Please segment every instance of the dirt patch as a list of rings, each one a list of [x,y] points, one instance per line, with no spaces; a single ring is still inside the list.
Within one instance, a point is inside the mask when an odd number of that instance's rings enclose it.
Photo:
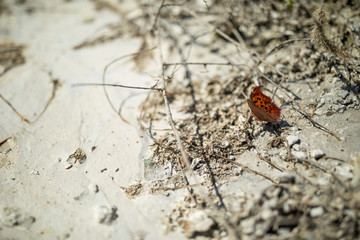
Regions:
[[[142,108],[141,124],[153,141],[152,156],[144,161],[146,181],[130,186],[126,192],[132,197],[146,193],[157,194],[188,188],[187,201],[177,205],[164,221],[169,231],[182,231],[189,237],[203,236],[207,237],[274,238],[355,238],[359,236],[359,203],[355,196],[358,186],[356,171],[359,162],[356,148],[352,147],[338,151],[331,150],[332,146],[346,146],[350,140],[343,130],[350,126],[338,128],[347,112],[359,117],[359,100],[359,14],[351,11],[352,5],[328,3],[322,6],[309,2],[286,4],[280,2],[260,3],[231,2],[226,4],[209,4],[201,11],[193,11],[190,3],[181,5],[173,4],[172,8],[162,5],[151,29],[157,37],[165,41],[170,60],[163,62],[168,104],[176,115],[174,121],[191,168],[186,168],[176,133],[163,127],[167,124],[167,103],[159,92],[150,93]],[[254,120],[251,116],[246,102],[253,88],[258,85],[264,86],[265,93],[283,108],[281,121],[274,123],[264,123]],[[261,179],[257,184],[270,183],[257,197],[233,195],[227,193],[223,187],[251,174]],[[318,142],[316,138],[323,139],[329,143],[326,147]],[[195,55],[199,60],[193,62],[188,59]]]
[[[20,65],[25,63],[25,58],[23,55],[24,46],[18,45],[11,43],[7,43],[5,44],[0,44],[0,77],[12,68]]]

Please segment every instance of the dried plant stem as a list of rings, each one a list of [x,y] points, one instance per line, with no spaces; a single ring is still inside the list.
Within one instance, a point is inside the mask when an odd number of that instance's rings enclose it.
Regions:
[[[276,184],[280,183],[279,182],[279,181],[263,173],[257,171],[250,168],[249,167],[237,162],[232,162],[232,164],[236,165],[243,168],[243,169],[256,175],[258,175]]]
[[[54,99],[56,95],[56,92],[60,84],[58,80],[56,79],[52,79],[52,85],[53,83],[52,90],[52,94],[48,100],[47,101],[44,107],[41,112],[37,115],[35,119],[31,121],[29,120],[17,111],[13,105],[5,98],[0,94],[0,98],[12,109],[21,120],[29,124],[32,124],[39,120],[42,115],[44,114],[51,103]],[[48,73],[50,77],[51,78],[52,78],[51,73]]]
[[[328,12],[324,10],[323,2],[318,10],[316,10],[314,14],[314,27],[311,33],[311,39],[316,46],[322,48],[347,62],[348,62],[349,57],[351,57],[351,55],[339,48],[336,43],[330,40],[327,36],[327,28],[328,24],[327,13]]]
[[[133,86],[117,84],[92,83],[77,83],[79,84],[75,84],[71,85],[74,87],[81,86],[106,86],[115,87],[126,88],[130,89],[145,90],[162,91],[162,88],[150,87]]]
[[[25,117],[18,112],[15,108],[16,107],[13,107],[11,103],[0,94],[0,98],[12,109],[21,120],[27,123],[30,123],[30,121]]]

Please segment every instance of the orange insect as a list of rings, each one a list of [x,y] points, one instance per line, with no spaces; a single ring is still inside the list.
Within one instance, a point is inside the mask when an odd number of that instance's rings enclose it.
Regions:
[[[263,87],[259,86],[258,86],[253,89],[251,96],[251,100],[247,98],[247,102],[251,110],[253,115],[257,120],[261,121],[272,122],[276,122],[280,120],[280,116],[281,110],[280,108],[276,106],[276,104],[272,102],[271,98],[262,93],[261,88]]]

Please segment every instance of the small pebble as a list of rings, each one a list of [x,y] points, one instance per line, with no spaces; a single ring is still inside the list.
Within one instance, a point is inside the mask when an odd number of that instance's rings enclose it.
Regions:
[[[257,220],[253,217],[254,218],[249,218],[242,221],[241,222],[241,228],[242,232],[249,235],[253,233],[255,229],[255,220]]]
[[[230,145],[228,141],[223,141],[221,144],[222,149],[223,148],[226,148],[230,146],[228,145]]]
[[[290,212],[295,210],[297,205],[299,204],[293,199],[289,199],[284,203],[283,208],[283,210],[285,214],[291,213]]]
[[[349,92],[347,90],[339,89],[341,90],[337,90],[336,93],[337,95],[344,99],[349,95]]]
[[[291,147],[295,144],[300,142],[300,140],[298,136],[292,135],[290,135],[286,137],[287,140],[289,144],[289,147]]]
[[[34,169],[31,173],[31,175],[39,175],[39,171],[35,170]]]
[[[312,157],[317,160],[323,157],[324,155],[325,157],[325,154],[323,150],[319,149],[313,149],[310,154],[311,156]]]
[[[319,207],[312,208],[310,211],[310,216],[313,217],[317,217],[321,216],[324,212],[323,207],[319,206]]]
[[[115,213],[117,212],[117,208],[115,207],[109,207],[101,205],[102,206],[97,206],[94,211],[94,216],[97,223],[104,224],[110,224],[119,216]]]
[[[266,220],[271,218],[274,214],[270,209],[267,209],[263,210],[260,214],[261,219]]]
[[[334,111],[335,112],[342,113],[346,110],[346,106],[344,105],[336,105],[332,106],[332,107]]]
[[[350,209],[345,209],[344,211],[345,215],[349,216],[354,219],[356,218],[356,212]]]
[[[323,185],[324,185],[324,186],[329,184],[329,181],[327,179],[323,178],[319,178],[317,182],[319,183],[317,184]]]
[[[353,179],[354,176],[350,169],[346,169],[345,167],[341,166],[336,166],[335,169],[338,174],[344,177],[349,179]]]
[[[88,186],[88,189],[90,193],[97,193],[99,190],[98,186],[94,183],[90,183]]]
[[[297,151],[292,151],[292,155],[296,158],[301,159],[303,160],[307,158],[307,156],[305,152]]]
[[[195,210],[188,218],[189,223],[190,222],[189,227],[190,225],[189,232],[191,235],[195,233],[196,232],[206,232],[214,225],[214,221],[203,211],[199,210]]]
[[[201,158],[194,158],[191,163],[191,168],[195,170],[200,162],[201,160]]]
[[[293,145],[292,149],[295,151],[301,151],[302,149],[302,147],[298,144],[294,145]]]
[[[68,162],[65,162],[64,165],[65,170],[66,169],[69,169],[74,165]]]
[[[293,183],[291,184],[295,183],[296,179],[294,175],[290,174],[286,174],[282,175],[278,177],[279,183]]]

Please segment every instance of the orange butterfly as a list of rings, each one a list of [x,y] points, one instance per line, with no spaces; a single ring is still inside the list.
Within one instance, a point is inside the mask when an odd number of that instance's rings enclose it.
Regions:
[[[280,115],[281,109],[277,107],[275,103],[272,102],[271,98],[262,93],[261,88],[263,87],[259,86],[258,86],[253,89],[251,96],[251,100],[247,98],[247,102],[251,110],[253,115],[257,120],[261,121],[272,122],[276,122],[280,120]]]

